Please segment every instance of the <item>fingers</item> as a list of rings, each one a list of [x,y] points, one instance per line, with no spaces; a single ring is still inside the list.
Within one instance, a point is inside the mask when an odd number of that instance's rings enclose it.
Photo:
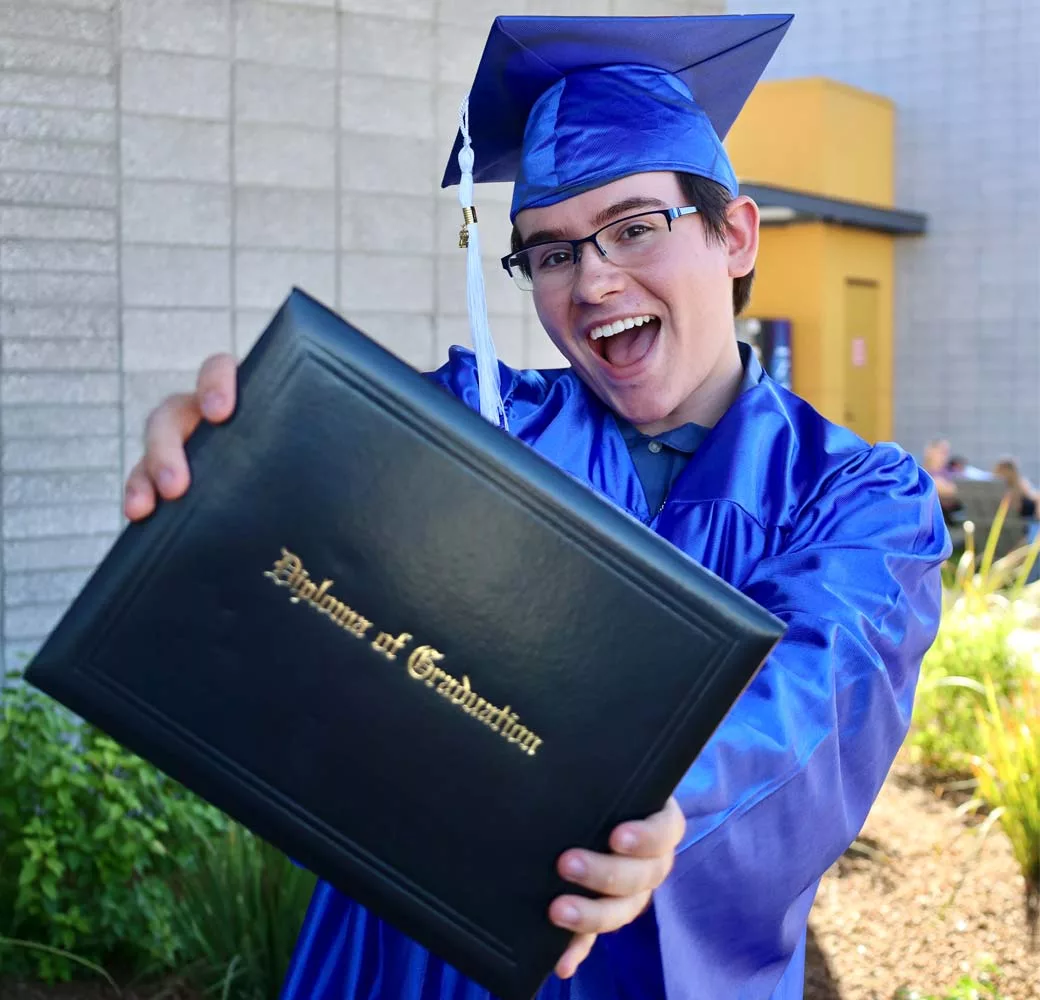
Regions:
[[[600,894],[598,899],[575,895],[563,895],[556,898],[550,906],[550,917],[557,925],[578,933],[597,934],[616,930],[636,919],[647,908],[653,892],[668,877],[674,862],[674,854],[670,849],[667,854],[645,858],[620,857],[576,850],[567,852],[561,857],[559,868],[561,875],[576,884]]]
[[[205,360],[199,372],[195,394],[200,413],[210,422],[219,423],[228,419],[234,410],[236,399],[236,380],[237,364],[233,354],[222,353],[211,356]]]
[[[596,934],[581,934],[575,936],[566,950],[557,963],[554,971],[559,978],[564,979],[572,977],[576,972],[578,967],[588,956],[596,939]]]
[[[145,455],[127,477],[124,505],[126,516],[132,520],[142,520],[152,513],[159,498],[171,500],[181,497],[190,486],[190,472],[184,445],[203,418],[215,424],[228,420],[236,405],[236,361],[233,355],[225,353],[211,356],[201,366],[196,382],[195,392],[178,394],[168,397],[148,415],[145,427]]]
[[[674,861],[674,851],[646,858],[621,857],[580,850],[567,851],[561,858],[557,869],[565,879],[601,895],[614,896],[632,895],[656,889],[665,879],[670,872]]]
[[[156,495],[142,458],[134,467],[128,477],[125,489],[124,508],[125,515],[129,520],[134,521],[144,519],[155,509]]]
[[[685,818],[675,798],[671,796],[663,809],[644,820],[621,824],[613,831],[610,841],[611,848],[619,854],[642,857],[651,857],[665,853],[674,853],[685,832]]]
[[[555,968],[561,978],[572,976],[591,949],[597,935],[618,930],[636,920],[649,906],[654,892],[668,876],[674,864],[675,850],[685,833],[685,818],[675,799],[671,797],[662,810],[644,820],[621,824],[611,833],[610,846],[615,853],[605,854],[577,849],[565,852],[558,863],[559,874],[570,882],[598,894],[596,899],[580,895],[562,895],[554,899],[549,909],[550,920],[558,926],[573,932],[574,938]]]
[[[195,395],[178,394],[166,398],[146,419],[145,438],[146,451],[142,463],[154,489],[165,499],[174,499],[183,495],[191,481],[184,445],[202,418]]]
[[[620,929],[635,920],[649,905],[651,898],[650,890],[633,895],[588,899],[583,897],[566,895],[555,898],[549,908],[550,919],[558,926],[579,934],[593,934],[607,933]]]

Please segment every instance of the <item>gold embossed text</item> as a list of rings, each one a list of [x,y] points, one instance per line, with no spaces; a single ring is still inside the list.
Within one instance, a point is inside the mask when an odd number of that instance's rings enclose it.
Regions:
[[[457,678],[448,672],[443,665],[445,655],[429,645],[419,644],[412,649],[406,660],[406,672],[410,678],[423,684],[471,717],[484,724],[492,731],[530,756],[534,755],[544,741],[520,722],[518,716],[509,705],[500,708],[476,694],[467,675]],[[374,623],[330,593],[334,582],[326,577],[319,583],[310,577],[299,556],[282,547],[280,558],[263,575],[277,585],[288,589],[290,602],[297,604],[305,603],[356,639],[366,638]],[[368,644],[371,650],[390,661],[396,661],[399,655],[406,651],[414,637],[408,632],[398,633],[379,632]]]

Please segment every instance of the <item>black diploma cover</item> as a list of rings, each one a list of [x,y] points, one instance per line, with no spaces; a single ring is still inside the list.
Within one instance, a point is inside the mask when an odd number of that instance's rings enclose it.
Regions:
[[[125,529],[27,669],[26,679],[506,1000],[529,1000],[547,976],[571,937],[548,922],[547,909],[555,895],[573,890],[554,871],[559,854],[575,845],[603,851],[616,824],[658,811],[781,635],[783,624],[630,516],[567,475],[299,290],[294,289],[239,369],[239,403],[229,423],[200,426],[187,444],[193,482],[186,496]]]

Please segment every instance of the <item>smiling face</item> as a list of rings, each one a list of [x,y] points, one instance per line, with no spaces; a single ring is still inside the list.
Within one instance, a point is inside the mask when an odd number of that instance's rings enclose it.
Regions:
[[[711,427],[732,401],[742,377],[733,316],[732,279],[752,270],[758,246],[758,212],[751,200],[739,197],[728,205],[726,240],[712,240],[699,214],[677,218],[662,239],[661,250],[623,269],[585,243],[571,281],[545,288],[536,284],[533,293],[537,313],[551,340],[585,382],[609,408],[645,432],[653,435],[691,421]],[[610,222],[639,212],[685,206],[678,178],[671,172],[632,175],[550,206],[523,210],[516,218],[517,230],[524,245],[554,239],[583,237]]]

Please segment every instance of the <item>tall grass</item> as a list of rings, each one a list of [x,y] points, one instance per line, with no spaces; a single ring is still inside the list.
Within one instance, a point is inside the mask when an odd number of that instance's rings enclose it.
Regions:
[[[206,994],[234,1000],[277,1000],[291,955],[316,880],[313,875],[292,863],[283,853],[234,823],[224,836],[200,843],[196,868],[176,884],[177,905],[173,919],[185,948],[182,973]]]
[[[1017,693],[1002,703],[992,679],[984,680],[985,707],[975,706],[982,753],[973,758],[973,771],[978,783],[978,796],[993,810],[1009,840],[1015,857],[1025,881],[1025,914],[1032,947],[1036,949],[1038,924],[1040,920],[1040,678],[1028,677],[1023,680]]]

